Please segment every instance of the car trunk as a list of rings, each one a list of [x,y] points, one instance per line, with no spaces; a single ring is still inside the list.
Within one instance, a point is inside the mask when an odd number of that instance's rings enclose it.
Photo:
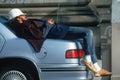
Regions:
[[[81,44],[77,42],[77,43],[73,41],[63,40],[59,40],[47,39],[44,43],[42,48],[39,54],[38,52],[36,56],[40,59],[40,64],[41,62],[42,66],[47,67],[45,66],[58,67],[71,67],[69,66],[74,67],[78,67],[79,65],[83,66],[83,64],[81,62],[82,58],[83,60],[84,54],[84,50],[83,52]]]

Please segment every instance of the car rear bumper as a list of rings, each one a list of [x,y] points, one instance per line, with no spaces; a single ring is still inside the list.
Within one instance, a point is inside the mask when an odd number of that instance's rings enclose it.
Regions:
[[[83,69],[79,70],[79,68],[64,69],[59,69],[61,68],[57,69],[42,69],[40,76],[41,76],[41,80],[92,80],[93,78],[93,72],[92,74],[89,70],[85,69],[81,70]]]

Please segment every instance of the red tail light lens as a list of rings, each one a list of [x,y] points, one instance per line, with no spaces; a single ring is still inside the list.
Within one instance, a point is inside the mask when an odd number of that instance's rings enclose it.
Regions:
[[[68,50],[66,53],[66,58],[83,58],[84,56],[84,51],[82,50]]]

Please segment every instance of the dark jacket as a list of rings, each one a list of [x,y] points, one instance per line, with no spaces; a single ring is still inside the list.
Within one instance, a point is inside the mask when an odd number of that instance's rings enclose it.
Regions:
[[[24,38],[32,45],[35,50],[35,51],[39,52],[43,43],[44,40],[43,35],[43,28],[46,27],[45,24],[45,22],[40,20],[34,19],[29,19],[25,21],[21,24],[16,21],[11,21],[9,24],[12,29],[16,34],[18,37]],[[39,21],[43,23],[41,25],[36,22]]]

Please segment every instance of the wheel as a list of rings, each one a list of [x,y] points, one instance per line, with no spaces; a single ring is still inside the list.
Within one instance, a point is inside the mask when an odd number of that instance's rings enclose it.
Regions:
[[[3,67],[0,71],[0,80],[35,80],[34,76],[32,75],[35,73],[32,74],[31,70],[30,70],[27,68],[20,67],[12,66],[6,66],[8,67]]]
[[[27,80],[26,76],[22,73],[18,71],[14,70],[10,70],[12,71],[8,71],[6,72],[2,75],[0,80]]]

